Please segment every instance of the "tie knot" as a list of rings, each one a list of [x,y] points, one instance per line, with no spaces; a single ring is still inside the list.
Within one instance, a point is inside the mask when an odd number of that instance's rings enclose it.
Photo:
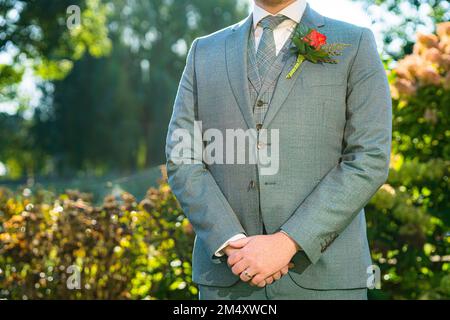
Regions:
[[[262,28],[265,29],[267,28],[273,31],[275,28],[285,20],[287,19],[287,17],[283,15],[279,15],[275,16],[269,15],[262,19],[259,23]]]

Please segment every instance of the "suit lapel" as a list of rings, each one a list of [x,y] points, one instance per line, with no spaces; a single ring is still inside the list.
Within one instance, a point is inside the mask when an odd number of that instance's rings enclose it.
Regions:
[[[263,124],[263,128],[267,128],[278,112],[289,95],[298,79],[305,75],[301,71],[305,65],[310,62],[305,61],[302,66],[294,75],[291,79],[286,79],[286,77],[295,63],[297,57],[293,54],[290,54],[285,64],[280,76],[275,90],[272,99],[270,106],[268,110]],[[324,24],[324,18],[319,14],[310,8],[309,4],[308,4],[301,21],[303,23],[311,28],[321,28]]]
[[[248,71],[247,58],[247,50],[250,31],[252,24],[252,15],[251,15],[241,23],[235,26],[226,40],[226,62],[229,81],[234,95],[243,116],[247,124],[248,128],[253,128],[256,126],[252,114],[248,84],[247,69]]]

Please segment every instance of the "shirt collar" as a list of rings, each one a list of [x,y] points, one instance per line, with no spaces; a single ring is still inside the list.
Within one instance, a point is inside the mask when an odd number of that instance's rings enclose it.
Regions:
[[[297,0],[276,14],[277,15],[283,15],[296,23],[300,22],[306,8],[307,2],[306,0]],[[253,10],[253,26],[255,29],[260,21],[267,16],[272,15],[272,14],[268,12],[259,6],[255,2]]]

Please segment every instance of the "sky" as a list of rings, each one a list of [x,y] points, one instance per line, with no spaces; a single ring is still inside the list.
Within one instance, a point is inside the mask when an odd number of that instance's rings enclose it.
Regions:
[[[349,0],[308,0],[308,2],[312,8],[321,14],[326,16],[332,18],[345,21],[360,26],[371,27],[371,18],[367,14],[361,2],[357,2]]]

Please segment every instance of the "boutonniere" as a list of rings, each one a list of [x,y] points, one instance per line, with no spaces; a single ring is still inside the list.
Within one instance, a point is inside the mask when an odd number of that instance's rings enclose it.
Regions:
[[[339,62],[332,57],[341,55],[344,48],[350,46],[347,44],[338,43],[330,44],[327,43],[327,37],[316,30],[312,29],[301,23],[300,23],[294,31],[292,41],[294,45],[292,51],[297,55],[297,59],[295,65],[285,78],[290,79],[300,67],[305,60],[309,61],[316,64],[319,63],[328,63],[335,64]]]

